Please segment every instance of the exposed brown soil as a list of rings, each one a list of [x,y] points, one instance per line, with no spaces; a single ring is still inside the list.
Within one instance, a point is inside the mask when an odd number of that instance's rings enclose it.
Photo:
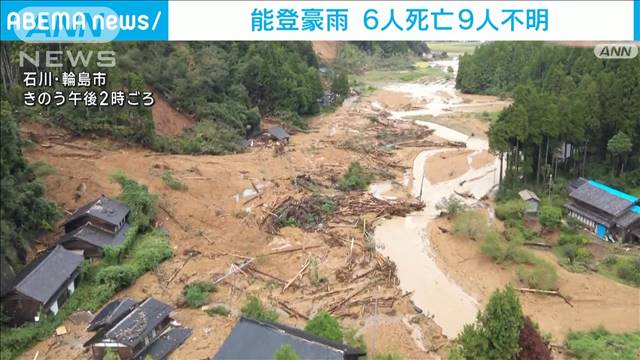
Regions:
[[[186,129],[190,128],[195,124],[194,120],[177,110],[156,92],[154,96],[156,102],[152,108],[152,115],[156,131],[160,134],[168,136],[173,136],[181,134]]]
[[[322,60],[331,62],[335,59],[337,55],[337,51],[338,43],[335,41],[313,41],[312,44],[314,50],[317,56]]]
[[[372,97],[386,108],[393,111],[402,110],[408,110],[417,105],[411,97],[404,93],[386,90],[376,90],[372,95]]]
[[[613,332],[640,330],[640,289],[621,284],[599,275],[591,273],[571,273],[558,265],[554,254],[546,251],[532,250],[540,257],[553,264],[557,269],[559,291],[571,299],[572,308],[559,297],[520,293],[519,296],[525,313],[538,323],[543,332],[552,334],[554,343],[561,343],[570,330],[590,330],[602,325]],[[511,265],[497,265],[480,253],[478,242],[473,241],[455,236],[450,233],[443,233],[440,228],[450,229],[450,223],[445,219],[438,219],[430,224],[429,233],[432,247],[437,256],[438,262],[458,284],[484,304],[493,291],[510,283],[520,287],[514,274],[515,267]]]
[[[121,189],[109,179],[115,171],[121,170],[161,196],[157,220],[169,233],[175,256],[140,278],[129,288],[117,294],[137,299],[152,296],[176,306],[174,317],[183,324],[193,329],[193,335],[171,357],[177,359],[210,357],[215,353],[233,327],[236,317],[211,317],[198,309],[180,308],[182,287],[193,280],[214,280],[225,274],[232,262],[239,263],[247,256],[256,258],[252,267],[274,279],[250,271],[234,275],[219,284],[219,290],[211,296],[211,302],[228,304],[236,315],[249,295],[257,295],[266,305],[280,312],[280,322],[303,327],[305,320],[287,312],[285,305],[308,318],[320,309],[331,309],[344,325],[359,328],[358,324],[372,316],[387,315],[416,316],[416,312],[409,299],[400,293],[391,263],[365,249],[362,227],[357,222],[359,217],[373,219],[376,214],[362,214],[341,218],[339,223],[327,224],[323,232],[305,232],[297,228],[285,227],[276,235],[269,235],[260,225],[275,204],[284,197],[310,194],[304,188],[293,184],[292,179],[303,173],[324,181],[335,181],[346,169],[351,161],[358,160],[369,168],[401,181],[404,170],[413,160],[401,156],[411,151],[407,149],[379,158],[335,147],[337,142],[356,136],[363,139],[360,130],[366,130],[372,138],[380,124],[372,123],[348,105],[333,114],[322,115],[315,119],[309,132],[294,136],[282,155],[276,156],[270,147],[254,148],[247,153],[225,156],[196,156],[157,154],[145,149],[128,147],[111,141],[74,138],[51,128],[26,123],[22,131],[36,144],[25,153],[30,160],[43,160],[55,167],[58,173],[44,178],[48,196],[69,212],[101,194],[117,196]],[[74,326],[68,321],[64,322],[70,333],[40,342],[21,357],[30,360],[39,352],[39,358],[88,358],[81,345],[91,336],[80,326]],[[440,344],[437,349],[423,350],[414,341],[395,351],[401,354],[437,354],[445,349],[446,340],[432,320],[425,318],[419,321],[428,322],[422,335],[425,343]],[[310,257],[319,264],[313,271],[325,279],[315,285],[308,270],[285,291],[279,280],[290,281]],[[169,171],[189,188],[185,191],[171,190],[158,175],[158,167]],[[382,327],[376,334],[384,338],[403,338],[406,331],[394,326]],[[260,190],[259,195],[246,197],[238,194],[256,185]],[[42,239],[41,247],[52,244],[55,238]],[[185,253],[196,249],[200,254],[190,259]],[[295,251],[271,254],[286,249],[300,249]]]
[[[478,153],[471,156],[471,166],[473,169],[477,169],[481,168],[495,160],[495,156],[494,156],[487,151],[483,151],[483,152]]]
[[[371,96],[343,106],[334,113],[321,115],[312,120],[310,132],[294,135],[283,154],[277,155],[270,147],[258,147],[242,154],[223,156],[195,156],[158,154],[145,149],[129,147],[113,141],[72,137],[59,130],[25,122],[22,131],[35,145],[25,153],[30,160],[43,160],[55,167],[57,174],[46,177],[47,195],[65,209],[71,211],[101,194],[116,196],[121,189],[109,177],[119,169],[161,195],[157,220],[169,233],[175,256],[140,278],[129,288],[116,295],[140,299],[152,295],[177,307],[173,317],[193,330],[193,335],[170,357],[174,359],[199,359],[213,356],[232,328],[248,295],[255,295],[280,313],[280,322],[301,327],[305,319],[287,312],[284,304],[307,318],[320,309],[336,306],[334,313],[345,326],[360,328],[369,349],[375,353],[392,352],[407,358],[441,358],[445,356],[447,341],[434,321],[418,314],[409,299],[401,293],[389,262],[366,249],[360,217],[372,221],[376,214],[345,216],[342,222],[328,224],[321,232],[305,232],[298,228],[284,227],[275,235],[270,235],[260,225],[275,204],[289,195],[298,198],[309,195],[309,191],[291,182],[297,175],[306,174],[322,182],[334,183],[356,159],[381,176],[400,183],[423,146],[400,146],[392,152],[370,151],[342,146],[346,140],[361,140],[367,143],[376,143],[375,135],[390,127],[412,126],[385,120],[375,123],[369,120]],[[640,295],[637,290],[595,275],[570,274],[559,268],[561,291],[575,295],[573,309],[559,299],[532,295],[521,295],[525,311],[541,324],[542,329],[560,339],[571,329],[582,329],[602,324],[614,331],[637,329]],[[433,247],[444,269],[469,292],[484,302],[493,290],[513,280],[513,270],[492,264],[478,253],[477,244],[440,233],[433,225],[430,230]],[[193,280],[214,280],[226,273],[232,262],[240,263],[244,256],[255,257],[253,268],[272,277],[268,278],[252,271],[234,275],[221,282],[210,301],[229,305],[233,312],[231,317],[211,317],[200,310],[179,307],[183,285]],[[40,359],[89,359],[81,345],[91,334],[84,332],[84,326],[67,320],[68,334],[43,340],[21,357],[30,360],[38,353]],[[440,168],[444,177],[467,166],[467,150],[460,150],[430,166]],[[308,271],[284,292],[281,280],[290,281],[310,257],[317,261],[316,273],[327,280],[314,282]],[[158,176],[157,167],[167,170],[189,187],[186,191],[171,190]],[[255,186],[260,190],[259,195],[243,196],[242,192]],[[484,107],[492,107],[497,99],[481,98]],[[55,236],[43,237],[41,247],[53,243]],[[184,253],[195,249],[201,254],[190,258]],[[488,161],[482,153],[475,164]],[[296,251],[278,253],[288,248]],[[447,227],[444,221],[433,222]]]
[[[425,175],[431,183],[436,183],[456,178],[464,174],[469,170],[468,157],[471,152],[470,150],[453,150],[451,151],[447,151],[428,158],[424,170]]]

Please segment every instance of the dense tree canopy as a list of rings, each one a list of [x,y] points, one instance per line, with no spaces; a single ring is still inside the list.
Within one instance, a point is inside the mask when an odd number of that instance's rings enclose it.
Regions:
[[[27,242],[33,235],[50,227],[59,215],[55,205],[47,201],[44,195],[44,187],[35,178],[23,157],[21,149],[21,142],[12,106],[4,100],[1,105],[1,111],[0,132],[2,141],[0,143],[0,192],[2,201],[0,201],[0,254],[10,265],[19,265],[24,261]]]
[[[309,42],[190,42],[186,43],[55,44],[3,43],[1,61],[3,72],[2,84],[9,101],[15,105],[20,105],[21,116],[50,122],[80,134],[87,133],[110,136],[130,141],[162,151],[220,154],[239,150],[242,138],[257,133],[260,129],[260,116],[284,114],[298,122],[296,126],[302,121],[300,117],[315,114],[320,110],[318,101],[323,91],[317,59]],[[18,52],[25,50],[32,58],[38,50],[55,50],[77,54],[77,50],[112,50],[116,52],[116,66],[105,70],[98,67],[95,52],[87,66],[78,64],[72,67],[67,58],[62,67],[54,69],[55,75],[61,77],[64,72],[102,71],[107,73],[107,86],[102,88],[83,88],[78,90],[108,91],[125,90],[145,90],[149,88],[166,99],[178,109],[204,124],[181,138],[169,139],[156,135],[149,108],[139,107],[98,106],[90,108],[75,107],[71,105],[28,108],[22,105],[22,71],[45,70],[29,64],[23,68],[18,67]],[[56,90],[64,90],[58,84]]]
[[[467,325],[457,339],[461,357],[465,359],[515,359],[520,350],[519,342],[520,332],[523,326],[523,318],[521,306],[513,288],[507,288],[503,290],[498,290],[492,294],[484,311],[478,314],[476,323]]]
[[[481,45],[474,54],[462,56],[456,86],[464,92],[504,95],[513,98],[513,104],[502,112],[496,122],[491,125],[490,140],[491,149],[508,157],[507,170],[512,177],[540,182],[547,181],[551,175],[572,177],[580,175],[597,176],[617,186],[635,188],[640,187],[640,114],[640,58],[629,60],[602,60],[595,57],[591,49],[566,47],[537,42],[498,42]],[[570,154],[571,158],[565,161],[563,154]],[[615,176],[606,178],[610,172]]]
[[[49,227],[57,215],[54,205],[45,200],[43,186],[37,182],[22,156],[17,122],[23,119],[40,121],[63,127],[73,133],[109,136],[162,151],[201,154],[220,154],[242,150],[242,138],[259,131],[261,115],[283,114],[297,126],[305,125],[302,116],[318,113],[318,99],[322,92],[317,59],[309,42],[227,42],[83,44],[35,44],[4,42],[0,45],[0,67],[2,71],[2,149],[1,172],[2,210],[0,251],[3,258],[14,266],[25,261],[26,242],[38,232]],[[50,71],[60,79],[67,72],[106,72],[106,87],[65,88],[58,82],[51,88],[30,88],[31,91],[119,91],[143,91],[150,88],[161,95],[177,108],[196,119],[197,124],[183,136],[168,138],[156,134],[150,108],[126,106],[75,107],[69,103],[62,106],[23,106],[24,84],[22,74],[27,71]],[[61,56],[63,64],[60,68],[44,68],[44,60],[38,66],[27,63],[19,67],[19,52],[24,51],[32,58],[44,58],[47,50],[67,52],[76,56],[81,49],[86,57],[93,51],[87,64],[74,64],[65,56]],[[97,52],[106,50],[116,52],[116,67],[99,68]]]

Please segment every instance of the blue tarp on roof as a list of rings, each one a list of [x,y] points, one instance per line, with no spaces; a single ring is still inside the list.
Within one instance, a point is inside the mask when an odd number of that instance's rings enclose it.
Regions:
[[[594,180],[590,180],[588,183],[615,196],[631,202],[634,203],[639,200],[638,199],[638,198],[631,195],[605,185]]]
[[[640,206],[633,206],[631,209],[631,211],[635,213],[640,214]]]

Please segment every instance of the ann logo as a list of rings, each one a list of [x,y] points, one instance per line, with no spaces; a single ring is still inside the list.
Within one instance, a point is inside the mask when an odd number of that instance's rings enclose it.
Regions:
[[[599,44],[594,49],[594,53],[598,58],[605,59],[631,59],[636,57],[638,53],[638,47],[634,44]]]

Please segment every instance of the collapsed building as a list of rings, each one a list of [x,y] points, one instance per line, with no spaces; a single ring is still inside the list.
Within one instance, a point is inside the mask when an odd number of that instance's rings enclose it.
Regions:
[[[88,325],[87,330],[97,332],[83,346],[91,348],[91,352],[94,359],[101,359],[109,352],[116,353],[121,360],[138,359],[149,359],[158,360],[166,358],[169,354],[183,343],[191,334],[191,329],[181,326],[171,318],[172,307],[153,298],[147,298],[139,303],[131,299],[126,298],[108,303],[94,318]]]

